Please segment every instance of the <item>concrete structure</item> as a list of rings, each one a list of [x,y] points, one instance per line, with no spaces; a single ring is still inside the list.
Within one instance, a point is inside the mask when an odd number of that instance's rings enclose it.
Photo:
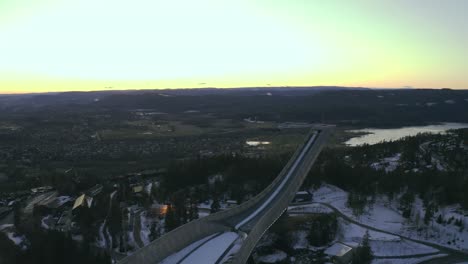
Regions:
[[[118,263],[122,264],[166,263],[188,263],[187,261],[195,257],[199,260],[207,245],[225,236],[232,238],[232,232],[237,233],[237,237],[222,249],[221,253],[213,249],[213,255],[206,255],[206,260],[199,263],[233,263],[238,264],[245,263],[258,241],[266,231],[283,213],[301,185],[321,150],[332,127],[319,125],[314,127],[304,144],[298,149],[288,163],[273,182],[259,194],[246,202],[229,210],[224,211],[190,222],[166,234]],[[212,258],[215,253],[216,257]]]

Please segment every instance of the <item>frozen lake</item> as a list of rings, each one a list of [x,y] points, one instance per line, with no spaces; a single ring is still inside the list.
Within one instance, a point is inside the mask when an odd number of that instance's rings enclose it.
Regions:
[[[416,126],[406,127],[391,129],[378,129],[370,128],[355,130],[350,130],[347,132],[362,133],[368,133],[361,136],[354,137],[345,142],[346,145],[351,146],[357,146],[365,144],[373,145],[383,141],[394,141],[402,138],[408,136],[413,136],[419,133],[444,133],[448,130],[453,129],[468,128],[468,124],[464,123],[440,123],[442,124],[423,126]]]

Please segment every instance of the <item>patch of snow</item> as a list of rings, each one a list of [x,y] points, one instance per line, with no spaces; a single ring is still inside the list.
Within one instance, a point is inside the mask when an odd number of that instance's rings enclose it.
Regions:
[[[151,225],[151,221],[147,218],[146,213],[147,212],[143,212],[140,216],[140,221],[141,227],[140,236],[142,241],[144,245],[146,245],[150,243],[150,241],[149,237],[151,232],[150,229]]]
[[[455,249],[468,251],[468,230],[464,229],[460,231],[460,227],[455,225],[455,220],[461,220],[467,227],[468,221],[468,214],[462,210],[460,205],[445,206],[439,207],[439,210],[435,214],[429,225],[425,225],[422,220],[425,213],[423,202],[418,196],[413,205],[413,211],[409,222],[405,224],[400,232],[402,235],[421,240],[427,241]],[[440,224],[435,221],[440,213],[445,223]],[[453,217],[453,221],[449,224],[446,222]]]
[[[233,243],[238,239],[239,235],[234,232],[226,232],[214,237],[198,248],[180,263],[183,264],[204,263],[208,264],[212,263],[216,263],[229,247]]]
[[[133,231],[129,231],[128,233],[127,231],[127,235],[128,241],[127,239],[128,245],[129,245],[133,247],[134,248],[139,248],[139,247],[135,240]]]
[[[439,211],[435,213],[434,218],[428,226],[423,224],[423,219],[425,212],[421,198],[416,198],[410,219],[403,218],[401,214],[398,210],[398,199],[390,201],[384,197],[378,197],[372,207],[367,207],[365,213],[360,216],[354,216],[352,210],[346,206],[348,193],[336,187],[328,184],[323,184],[318,190],[311,190],[314,195],[314,201],[330,205],[335,208],[348,217],[365,225],[371,226],[378,229],[408,237],[414,239],[429,242],[456,249],[468,251],[468,229],[460,230],[458,226],[454,225],[455,220],[450,224],[438,224],[435,220],[440,213],[446,222],[449,218],[460,219],[468,226],[468,212],[461,210],[460,205],[452,206],[439,207]],[[346,234],[352,241],[363,236],[365,231],[362,227],[360,230],[352,230]],[[355,232],[354,236],[350,235]]]
[[[287,254],[284,252],[279,250],[275,250],[274,253],[268,255],[260,256],[257,259],[258,262],[269,263],[276,263],[284,260],[287,258]]]
[[[309,248],[309,242],[307,239],[308,232],[305,230],[296,230],[298,231],[293,231],[291,235],[292,235],[293,239],[292,248],[296,250],[299,249],[305,249]]]
[[[25,236],[23,235],[17,235],[13,232],[8,232],[6,233],[9,239],[14,242],[15,245],[21,247],[24,251],[26,248],[26,241],[27,241]]]
[[[0,225],[0,231],[4,229],[14,227],[14,224],[2,224],[4,225]]]
[[[175,264],[180,262],[185,256],[204,243],[213,237],[217,235],[218,234],[213,234],[197,241],[191,244],[180,251],[169,256],[163,260],[160,264]]]
[[[445,257],[448,255],[444,254],[436,254],[438,255],[434,255],[417,258],[394,258],[378,259],[374,259],[371,264],[417,264],[426,261],[439,258]]]
[[[325,254],[331,256],[336,256],[340,257],[343,256],[353,249],[352,248],[344,244],[338,242],[336,243],[335,243],[324,251]]]
[[[96,240],[96,244],[98,247],[106,249],[107,248],[106,241],[104,235],[104,229],[106,222],[106,220],[105,219],[101,225],[100,225],[98,233],[98,239]]]
[[[151,194],[151,190],[152,190],[153,183],[150,183],[146,185],[145,187],[145,191],[149,196]]]
[[[240,249],[244,241],[247,236],[246,235],[242,236],[242,234],[235,242],[231,249],[229,251],[221,261],[220,263],[224,263],[231,259]]]
[[[367,230],[369,233],[369,240],[386,241],[400,241],[400,237],[392,235],[367,229],[363,227],[357,225],[346,221],[341,218],[338,218],[340,227],[339,237],[346,243],[346,241],[361,242]]]
[[[56,198],[56,200],[59,206],[60,206],[70,201],[75,200],[72,197],[68,196],[60,196]]]
[[[41,227],[45,229],[50,229],[50,227],[48,223],[52,218],[52,216],[51,215],[47,215],[47,216],[41,219]]]
[[[400,158],[401,158],[401,153],[397,153],[397,154],[391,157],[384,158],[378,162],[374,163],[373,162],[370,166],[374,169],[377,170],[385,170],[385,172],[391,172],[395,170],[398,167]]]
[[[370,240],[370,244],[373,254],[377,257],[400,256],[406,256],[410,255],[421,254],[438,253],[439,250],[425,245],[405,240],[397,241],[380,241]]]
[[[289,206],[287,210],[288,214],[291,215],[302,214],[306,213],[319,214],[333,213],[333,210],[321,204],[319,204],[313,203],[315,204],[307,204],[303,205]]]

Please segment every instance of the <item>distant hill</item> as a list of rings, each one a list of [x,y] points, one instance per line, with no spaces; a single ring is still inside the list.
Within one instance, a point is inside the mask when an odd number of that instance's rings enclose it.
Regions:
[[[385,126],[397,126],[403,124],[413,124],[432,122],[468,122],[468,90],[432,89],[381,89],[334,87],[254,87],[250,88],[222,89],[211,88],[199,89],[139,90],[119,91],[77,92],[0,97],[0,107],[5,110],[26,111],[41,109],[46,109],[60,112],[69,109],[76,111],[90,111],[102,109],[121,111],[129,111],[137,109],[150,109],[160,112],[180,114],[188,110],[196,110],[203,114],[210,113],[220,117],[240,120],[250,117],[255,117],[260,120],[266,120],[282,122],[286,121],[327,122],[342,124]]]

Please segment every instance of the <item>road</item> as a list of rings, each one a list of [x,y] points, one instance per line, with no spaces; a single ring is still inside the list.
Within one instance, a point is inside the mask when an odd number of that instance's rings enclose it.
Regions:
[[[432,247],[439,250],[440,252],[435,254],[448,254],[449,256],[442,258],[434,260],[425,261],[420,263],[421,264],[444,263],[445,262],[441,262],[436,262],[439,260],[444,261],[444,259],[451,262],[446,262],[445,263],[454,263],[468,260],[468,253],[443,246],[438,244],[420,240],[401,235],[396,233],[390,232],[373,227],[359,222],[342,213],[339,209],[329,204],[320,202],[313,202],[309,203],[301,203],[304,204],[319,204],[325,206],[334,211],[337,215],[341,217],[347,221],[354,224],[365,228],[370,230],[379,232],[399,237],[406,240],[417,243]],[[421,255],[413,255],[413,257],[421,257]],[[434,254],[424,254],[427,255],[436,255]]]

